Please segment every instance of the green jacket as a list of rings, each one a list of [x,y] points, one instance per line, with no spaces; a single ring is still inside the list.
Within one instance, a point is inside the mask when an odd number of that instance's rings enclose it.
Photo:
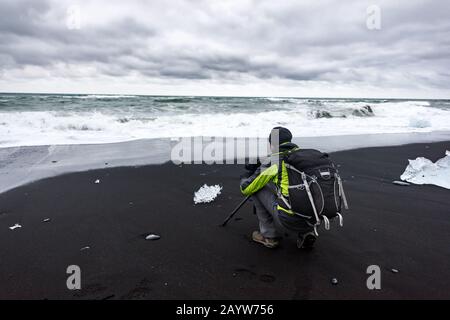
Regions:
[[[280,187],[281,193],[285,196],[289,196],[288,188],[289,184],[287,172],[285,164],[283,160],[283,155],[288,151],[295,149],[299,149],[297,145],[289,142],[280,145],[280,152],[271,155],[270,160],[263,164],[249,177],[241,180],[240,188],[242,193],[247,196],[255,193],[262,189],[267,183],[271,182]],[[278,182],[280,176],[281,182]],[[280,165],[281,167],[281,171],[279,171]]]

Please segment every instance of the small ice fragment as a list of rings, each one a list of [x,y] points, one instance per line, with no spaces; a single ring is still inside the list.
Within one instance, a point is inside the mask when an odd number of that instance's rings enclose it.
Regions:
[[[398,273],[400,271],[396,269],[392,269],[390,270],[394,273]]]
[[[205,184],[198,190],[198,191],[194,193],[194,198],[193,200],[195,204],[204,203],[209,203],[215,200],[216,197],[221,193],[222,187],[218,185],[209,186]]]
[[[19,224],[17,222],[16,224],[8,228],[11,230],[14,230],[18,228],[19,228],[23,227]]]
[[[337,278],[333,278],[332,277],[331,282],[333,285],[337,285],[338,283],[338,282]]]
[[[410,184],[411,183],[396,180],[396,181],[391,182],[396,185],[403,186],[409,186]]]
[[[82,248],[81,247],[80,251],[89,250],[90,248],[90,246],[86,246]]]
[[[51,219],[50,218],[46,218],[41,222],[49,222]]]
[[[161,238],[159,235],[154,234],[150,234],[146,236],[145,239],[148,240],[157,240]]]
[[[96,184],[99,184],[100,182],[100,180],[98,179],[97,180],[96,179],[94,183]]]

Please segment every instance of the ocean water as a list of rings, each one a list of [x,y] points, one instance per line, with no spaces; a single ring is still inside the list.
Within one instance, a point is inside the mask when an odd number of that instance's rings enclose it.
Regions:
[[[72,144],[86,144],[109,143],[151,138],[173,138],[195,136],[238,137],[266,137],[273,126],[286,126],[298,137],[312,137],[346,135],[450,131],[450,100],[385,100],[361,99],[264,98],[152,96],[93,95],[5,94],[0,94],[0,147]]]

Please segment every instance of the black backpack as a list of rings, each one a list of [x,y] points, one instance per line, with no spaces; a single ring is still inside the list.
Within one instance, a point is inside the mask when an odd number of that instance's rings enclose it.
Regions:
[[[317,227],[323,219],[325,225],[325,229],[329,230],[330,226],[329,220],[339,216],[339,224],[343,226],[343,219],[341,214],[342,206],[348,209],[347,201],[345,195],[341,178],[336,167],[327,154],[313,149],[300,149],[286,152],[281,159],[285,164],[287,170],[289,183],[289,197],[284,196],[278,191],[278,196],[287,208],[291,210],[297,215],[307,219],[309,223]],[[281,181],[281,171],[280,169],[278,181]]]

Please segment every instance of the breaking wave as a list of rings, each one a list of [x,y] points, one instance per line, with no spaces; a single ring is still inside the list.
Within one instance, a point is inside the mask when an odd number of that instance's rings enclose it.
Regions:
[[[356,134],[371,134],[446,131],[450,130],[450,102],[446,101],[434,102],[425,101],[375,100],[348,100],[265,98],[173,97],[161,97],[123,96],[91,96],[85,99],[76,99],[53,95],[50,99],[35,95],[0,95],[0,100],[9,100],[0,106],[0,147],[31,145],[104,143],[150,138],[168,138],[194,136],[265,137],[272,127],[281,125],[289,128],[295,136],[305,137]]]
[[[163,103],[184,103],[191,102],[191,99],[187,98],[159,98],[161,99],[157,99],[153,100],[156,102]]]
[[[353,108],[351,107],[343,108],[329,109],[331,108],[325,109],[315,109],[310,111],[309,114],[310,117],[315,119],[324,118],[345,118],[353,116],[356,117],[371,117],[375,116],[373,109],[370,105],[365,105],[365,106]]]

